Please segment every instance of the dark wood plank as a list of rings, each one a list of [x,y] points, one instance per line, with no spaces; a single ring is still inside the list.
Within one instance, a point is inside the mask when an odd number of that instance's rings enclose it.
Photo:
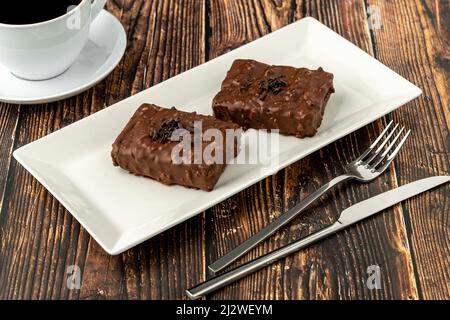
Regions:
[[[413,138],[406,146],[397,163],[396,170],[398,180],[403,183],[433,175],[449,175],[450,171],[450,46],[450,3],[446,1],[369,1],[368,5],[377,6],[381,15],[382,28],[372,30],[378,60],[399,72],[423,89],[423,95],[405,107],[393,113],[393,118],[409,127],[413,130]],[[450,236],[449,220],[450,216],[450,186],[445,186],[433,191],[406,201],[403,206],[408,233],[405,242],[409,243],[414,259],[414,271],[418,280],[418,286],[420,290],[419,298],[430,299],[450,299],[450,246],[448,240]],[[401,22],[397,18],[402,17]]]
[[[112,257],[106,254],[73,218],[36,180],[14,161],[11,166],[1,211],[0,286],[0,298],[11,299],[58,299],[65,298],[78,299],[145,298],[159,299],[183,297],[185,288],[194,285],[200,275],[204,274],[204,217],[201,215],[121,255]],[[204,4],[200,1],[117,1],[108,1],[107,9],[119,18],[127,32],[128,46],[124,57],[112,74],[92,89],[75,97],[56,103],[21,108],[14,148],[32,141],[86,116],[147,87],[204,62]],[[4,185],[6,169],[12,143],[8,141],[8,136],[13,136],[18,107],[1,105],[0,124],[2,148],[0,167],[2,174],[0,182]],[[69,290],[66,285],[67,276],[66,272],[68,265],[79,265],[82,273],[82,290]]]
[[[255,299],[308,299],[401,298],[406,299],[417,298],[417,290],[409,250],[405,242],[406,232],[400,205],[383,214],[308,249],[304,250],[214,294],[210,298],[225,299],[232,298]],[[355,158],[381,130],[383,121],[379,121],[321,150],[213,208],[213,215],[207,221],[208,262],[214,260],[260,229],[322,184],[342,171],[342,164]],[[304,16],[312,15],[369,53],[373,53],[363,1],[293,1],[288,4],[283,1],[209,1],[209,58],[215,57]],[[395,171],[393,167],[388,173],[373,183],[366,185],[353,183],[331,193],[284,230],[247,255],[242,261],[248,260],[320,228],[336,218],[340,211],[352,204],[397,185]],[[365,283],[367,267],[374,264],[381,266],[383,280],[381,290],[369,290]]]
[[[11,161],[12,149],[15,137],[15,134],[18,120],[19,110],[20,107],[16,105],[9,105],[5,103],[0,103],[0,193],[2,196],[0,200],[0,208],[3,201],[4,193],[6,186],[8,171]],[[1,236],[0,239],[1,242]]]
[[[5,196],[7,197],[6,192],[6,187],[8,179],[9,168],[11,164],[12,156],[12,150],[14,143],[20,107],[13,105],[9,105],[5,103],[0,103],[0,192],[1,196],[0,201],[0,209],[3,205]],[[4,239],[4,228],[0,227],[0,248],[2,248],[6,245]],[[6,219],[7,214],[0,211],[0,226],[2,226],[2,222]],[[4,266],[4,260],[0,258],[0,273]],[[4,283],[0,282],[0,296],[1,298],[3,289]]]

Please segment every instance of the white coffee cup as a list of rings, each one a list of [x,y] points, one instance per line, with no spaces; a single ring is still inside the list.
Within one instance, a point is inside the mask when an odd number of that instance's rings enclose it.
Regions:
[[[63,15],[43,22],[21,25],[4,24],[0,23],[0,63],[16,76],[28,80],[42,80],[52,78],[62,73],[70,67],[82,50],[87,40],[90,25],[104,7],[106,0],[94,0],[91,4],[91,0],[82,0],[78,5]]]

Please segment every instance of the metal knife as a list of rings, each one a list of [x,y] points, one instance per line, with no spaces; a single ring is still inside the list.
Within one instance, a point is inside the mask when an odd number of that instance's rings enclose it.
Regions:
[[[335,223],[308,236],[265,255],[245,264],[223,274],[206,281],[190,289],[186,290],[187,295],[192,299],[197,299],[225,286],[254,272],[294,252],[347,227],[404,200],[440,185],[450,181],[450,176],[436,176],[419,180],[388,191],[358,203],[342,211],[340,216]]]

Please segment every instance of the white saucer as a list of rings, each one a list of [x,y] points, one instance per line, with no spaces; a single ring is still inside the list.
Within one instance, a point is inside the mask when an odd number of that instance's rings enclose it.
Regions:
[[[99,82],[109,74],[120,61],[124,53],[126,45],[126,34],[120,22],[111,14],[107,11],[103,10],[91,25],[87,42],[84,48],[77,59],[71,67],[61,75],[47,80],[37,81],[33,81],[21,79],[14,76],[4,67],[0,65],[0,101],[11,103],[24,104],[31,104],[44,103],[63,99],[77,94],[91,87]]]

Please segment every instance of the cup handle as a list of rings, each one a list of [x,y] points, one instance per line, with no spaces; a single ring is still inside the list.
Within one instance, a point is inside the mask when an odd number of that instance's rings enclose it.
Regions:
[[[106,0],[94,0],[92,1],[91,2],[91,21],[93,21],[98,15],[106,4]]]

